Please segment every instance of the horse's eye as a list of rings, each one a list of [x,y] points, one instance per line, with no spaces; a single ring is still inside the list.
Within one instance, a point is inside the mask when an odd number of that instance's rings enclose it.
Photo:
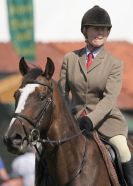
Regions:
[[[42,101],[47,97],[43,94],[40,95],[40,100]]]

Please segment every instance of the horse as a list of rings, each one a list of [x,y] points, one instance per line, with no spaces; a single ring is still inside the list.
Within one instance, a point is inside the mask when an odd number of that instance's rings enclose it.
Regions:
[[[53,76],[55,69],[53,61],[48,56],[44,71],[36,65],[33,69],[22,57],[19,62],[19,70],[23,77],[19,89],[15,91],[14,95],[15,101],[15,111],[8,128],[4,136],[4,142],[9,152],[19,155],[25,153],[29,145],[35,147],[36,151],[36,162],[35,185],[38,186],[105,186],[111,186],[112,184],[102,155],[96,143],[91,135],[87,138],[80,129],[77,123],[73,117],[63,97],[60,92],[59,87],[57,82],[53,80]]]

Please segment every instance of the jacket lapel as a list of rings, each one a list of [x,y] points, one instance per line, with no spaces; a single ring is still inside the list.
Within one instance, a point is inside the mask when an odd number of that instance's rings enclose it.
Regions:
[[[87,49],[83,48],[83,50],[82,48],[79,54],[79,64],[85,76],[87,77],[87,72],[85,64],[86,62],[86,54],[85,50]]]

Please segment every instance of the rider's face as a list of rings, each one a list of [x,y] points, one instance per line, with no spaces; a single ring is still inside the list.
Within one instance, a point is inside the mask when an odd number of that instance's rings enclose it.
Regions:
[[[99,47],[103,45],[106,41],[110,31],[109,30],[107,27],[93,26],[88,26],[90,27],[86,28],[86,42],[89,47],[89,44],[94,47]]]

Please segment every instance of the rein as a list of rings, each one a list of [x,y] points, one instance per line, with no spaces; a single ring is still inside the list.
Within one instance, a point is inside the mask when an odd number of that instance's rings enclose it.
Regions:
[[[83,130],[78,133],[74,135],[63,139],[57,140],[50,140],[49,138],[45,139],[41,139],[37,141],[43,144],[48,143],[52,145],[53,147],[54,145],[58,146],[71,140],[81,135],[85,130]]]

